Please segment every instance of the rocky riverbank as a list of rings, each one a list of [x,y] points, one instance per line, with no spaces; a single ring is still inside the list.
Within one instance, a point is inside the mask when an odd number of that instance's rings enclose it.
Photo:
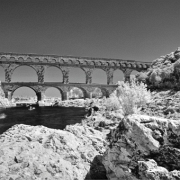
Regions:
[[[180,121],[145,115],[131,115],[124,117],[117,112],[110,112],[103,116],[98,113],[90,119],[84,119],[82,123],[68,126],[63,130],[57,130],[48,128],[41,126],[15,125],[0,136],[0,179],[4,180],[9,179],[13,180],[18,179],[25,179],[29,180],[40,179],[61,179],[72,180],[76,179],[80,180],[89,179],[102,179],[119,180],[123,179],[132,180],[138,179],[147,180],[176,180],[180,179],[180,170],[179,166],[180,160],[180,132]]]
[[[0,101],[0,108],[6,108],[15,106],[13,103],[9,102],[9,100],[5,98],[2,98],[1,96]]]
[[[154,116],[161,117],[174,120],[179,120],[180,118],[180,106],[179,102],[180,96],[180,91],[170,90],[164,90],[162,91],[154,91],[152,94],[152,102],[143,107],[141,111],[142,114],[146,114],[150,116]]]
[[[124,179],[133,180],[137,179],[148,180],[176,180],[180,179],[180,140],[179,142],[180,134],[179,132],[180,128],[180,121],[172,120],[142,115],[132,115],[122,120],[116,129],[112,130],[108,137],[108,141],[110,142],[109,147],[104,155],[103,160],[103,164],[105,165],[107,176],[110,180],[117,180]]]
[[[80,99],[76,99],[78,100],[71,100],[61,101],[56,104],[56,106],[71,107],[85,107],[87,103],[88,100]]]
[[[103,138],[103,134],[100,132],[90,127],[86,127],[79,125],[67,126],[65,130],[57,130],[51,129],[41,126],[30,126],[20,124],[22,125],[16,125],[11,128],[0,136],[0,179],[6,180],[9,179],[13,180],[18,179],[24,179],[28,180],[33,179],[50,179],[48,180],[56,179],[79,180],[88,179],[94,176],[98,176],[98,169],[93,167],[93,161],[100,161],[104,152],[105,152],[107,143]],[[99,166],[100,172],[100,176],[106,178],[105,169],[103,169],[103,166]],[[101,173],[104,171],[104,174]]]

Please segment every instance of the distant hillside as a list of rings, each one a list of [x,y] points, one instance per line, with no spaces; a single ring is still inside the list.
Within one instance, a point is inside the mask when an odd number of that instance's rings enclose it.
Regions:
[[[153,61],[150,67],[147,72],[143,72],[138,74],[137,76],[138,80],[142,81],[146,83],[150,89],[163,89],[161,88],[169,89],[176,88],[174,89],[179,89],[180,85],[180,47],[178,47],[176,51],[161,57]]]

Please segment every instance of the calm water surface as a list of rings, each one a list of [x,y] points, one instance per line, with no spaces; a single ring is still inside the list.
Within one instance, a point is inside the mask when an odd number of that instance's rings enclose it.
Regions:
[[[50,128],[59,129],[64,129],[66,125],[68,125],[78,123],[84,118],[85,114],[85,108],[73,107],[39,107],[31,111],[24,107],[13,107],[15,108],[0,109],[0,114],[5,113],[6,117],[2,119],[0,119],[0,134],[1,134],[5,131],[12,126],[16,124],[39,125],[42,125]]]

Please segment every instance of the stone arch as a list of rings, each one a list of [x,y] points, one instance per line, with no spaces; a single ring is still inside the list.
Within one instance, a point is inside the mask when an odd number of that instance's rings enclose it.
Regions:
[[[32,62],[32,58],[31,57],[27,57],[26,60],[26,62]]]
[[[86,75],[84,71],[80,68],[74,67],[70,67],[69,76],[69,83],[85,83],[86,79]]]
[[[53,97],[59,100],[62,100],[63,98],[63,92],[60,88],[56,87],[47,87],[47,88],[44,93],[45,96],[44,97],[45,100]]]
[[[81,64],[80,60],[76,60],[75,59],[74,64],[79,65]]]
[[[113,80],[113,84],[115,84],[119,81],[124,81],[124,74],[122,70],[118,69],[117,68],[114,72]]]
[[[92,83],[97,84],[107,84],[107,74],[106,73],[103,69],[97,68],[93,70],[92,77]]]
[[[3,67],[1,65],[0,68],[0,80],[1,82],[5,82],[5,72]]]
[[[20,56],[16,59],[20,62],[24,62],[25,61],[23,57]]]
[[[48,66],[45,71],[44,76],[44,81],[47,82],[62,82],[63,80],[63,76],[62,71],[59,67],[53,66]]]
[[[83,100],[86,96],[86,92],[83,88],[79,87],[71,87],[69,93],[69,99],[82,99],[83,97]]]
[[[1,56],[0,60],[3,61],[7,61],[7,60],[6,56]]]
[[[36,71],[32,66],[28,65],[22,65],[15,67],[13,70],[13,75],[12,73],[11,81],[16,82],[36,82],[38,81],[38,77]],[[31,69],[32,71],[32,69],[36,72],[32,73]],[[20,68],[22,70],[18,70],[18,71],[16,70]]]
[[[72,65],[73,64],[73,60],[72,59],[68,59],[68,61],[67,61],[69,65]]]
[[[11,57],[10,56],[9,61],[15,62],[13,61],[16,61],[15,57]]]
[[[130,75],[130,79],[133,79],[136,75],[136,74],[140,73],[136,70],[133,70]]]
[[[11,93],[11,98],[12,98],[14,94],[15,96],[15,90],[17,94],[16,95],[20,97],[33,97],[32,100],[33,98],[36,103],[37,99],[38,99],[36,90],[31,87],[27,86],[18,86],[18,87],[14,89]],[[17,92],[18,89],[19,91],[21,89],[21,91],[22,92]],[[23,91],[21,88],[25,89]],[[35,94],[33,94],[34,91]]]

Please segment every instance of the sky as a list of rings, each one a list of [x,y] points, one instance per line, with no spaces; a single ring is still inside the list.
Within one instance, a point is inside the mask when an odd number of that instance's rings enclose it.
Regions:
[[[142,61],[151,61],[161,56],[176,50],[177,47],[180,46],[180,27],[179,14],[180,0],[0,0],[0,52],[30,53],[41,54],[69,55],[76,56],[114,58]],[[13,81],[37,81],[36,73],[28,67],[18,67],[13,74]],[[44,76],[47,81],[62,81],[62,73],[57,69],[49,68]],[[85,75],[81,71],[74,68],[71,71],[70,78],[71,82],[85,82]],[[104,72],[98,71],[93,74],[96,83],[101,83],[106,81]],[[122,75],[120,71],[115,73],[115,81],[121,79]],[[4,72],[0,66],[0,80],[4,82]],[[19,94],[25,93],[19,89]]]

